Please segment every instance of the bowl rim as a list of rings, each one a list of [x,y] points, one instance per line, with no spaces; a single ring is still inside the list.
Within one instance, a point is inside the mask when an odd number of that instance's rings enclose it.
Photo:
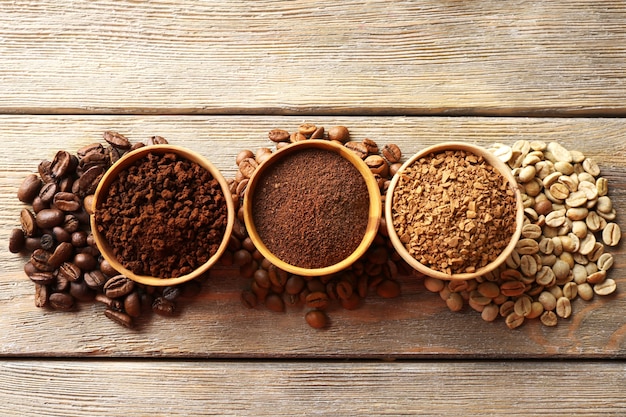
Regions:
[[[216,264],[227,247],[232,233],[235,215],[234,204],[228,183],[218,169],[206,158],[199,153],[178,145],[160,144],[140,147],[125,154],[108,169],[101,179],[95,191],[92,206],[92,213],[90,217],[90,225],[94,238],[103,258],[107,260],[115,270],[136,282],[151,286],[166,286],[180,284],[199,277]],[[208,171],[218,182],[226,201],[227,211],[227,223],[225,231],[217,251],[203,264],[190,273],[176,277],[169,277],[163,278],[136,274],[123,266],[111,253],[110,245],[97,229],[97,223],[95,214],[111,183],[119,174],[136,161],[141,159],[150,153],[156,153],[160,154],[173,153],[198,164]]]
[[[243,206],[244,222],[249,236],[257,250],[271,263],[286,272],[302,276],[320,276],[329,275],[345,269],[350,266],[366,253],[376,236],[382,215],[382,199],[380,189],[372,172],[362,159],[351,150],[344,146],[327,140],[317,139],[309,139],[309,140],[292,143],[276,151],[267,159],[260,164],[249,179],[244,196]],[[317,268],[305,268],[287,263],[272,253],[262,241],[254,224],[253,217],[253,204],[252,197],[256,186],[259,180],[270,166],[292,154],[307,149],[321,149],[334,152],[350,162],[357,170],[365,182],[368,190],[369,200],[368,221],[364,235],[356,249],[348,256],[335,264]]]
[[[487,149],[475,144],[457,141],[450,141],[429,146],[419,151],[404,162],[392,179],[387,190],[385,205],[385,217],[389,238],[394,248],[403,259],[413,268],[427,276],[444,280],[467,280],[475,278],[490,272],[502,265],[514,250],[520,238],[524,219],[524,209],[519,185],[508,166]],[[400,240],[393,224],[393,216],[392,209],[394,192],[400,177],[405,170],[417,160],[429,154],[442,152],[448,150],[464,150],[482,157],[500,173],[508,182],[509,188],[514,191],[516,204],[515,230],[508,244],[495,260],[471,273],[465,273],[447,274],[441,271],[435,270],[419,262],[411,255]]]

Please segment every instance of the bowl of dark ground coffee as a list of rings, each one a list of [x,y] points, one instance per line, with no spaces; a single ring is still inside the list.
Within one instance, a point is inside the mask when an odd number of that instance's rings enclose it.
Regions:
[[[320,276],[332,274],[348,267],[365,253],[376,236],[382,212],[381,196],[378,185],[368,166],[352,151],[344,146],[323,140],[308,140],[292,144],[276,152],[259,166],[248,182],[243,205],[244,219],[249,235],[259,252],[274,265],[290,273],[305,276]]]
[[[392,179],[386,195],[385,216],[390,240],[398,253],[410,266],[428,276],[446,280],[458,279],[463,280],[475,278],[493,270],[506,261],[516,247],[520,237],[524,219],[524,210],[519,187],[510,169],[492,153],[481,147],[461,142],[448,142],[423,149],[405,162]]]
[[[118,272],[139,283],[154,286],[175,285],[199,277],[218,261],[228,244],[234,222],[234,206],[227,182],[220,173],[208,160],[196,153],[182,147],[169,145],[155,145],[140,148],[127,154],[114,164],[104,175],[95,192],[91,225],[95,240],[103,256]]]

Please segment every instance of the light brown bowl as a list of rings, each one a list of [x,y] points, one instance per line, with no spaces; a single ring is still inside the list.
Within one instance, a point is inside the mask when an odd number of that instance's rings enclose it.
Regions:
[[[508,166],[500,160],[492,153],[482,147],[461,142],[446,142],[423,149],[414,155],[403,164],[391,181],[386,195],[385,210],[385,216],[389,237],[394,247],[398,253],[411,267],[428,276],[445,280],[466,280],[478,277],[492,271],[503,263],[513,251],[520,237],[524,219],[524,209],[520,191],[516,181]],[[504,176],[515,193],[516,205],[516,226],[515,231],[509,243],[494,261],[471,273],[464,273],[448,274],[431,268],[421,263],[410,254],[398,236],[393,223],[392,203],[396,186],[400,177],[405,170],[417,160],[432,153],[439,153],[448,150],[461,150],[481,156]]]
[[[244,220],[249,236],[257,249],[267,260],[279,268],[293,274],[304,276],[322,276],[338,272],[350,266],[362,256],[367,250],[376,236],[382,212],[382,207],[380,190],[376,181],[368,166],[352,151],[344,146],[326,140],[307,140],[292,144],[277,151],[257,168],[248,183],[243,204]],[[304,149],[320,149],[334,152],[350,162],[359,171],[366,183],[370,200],[368,221],[364,235],[358,247],[347,257],[335,264],[320,268],[305,268],[290,264],[279,258],[269,250],[260,237],[253,221],[253,204],[252,197],[259,180],[268,167],[272,166],[276,162]]]
[[[149,286],[163,286],[176,285],[196,278],[202,275],[217,262],[227,247],[233,228],[235,213],[234,205],[228,184],[217,168],[206,159],[197,153],[179,146],[169,145],[153,145],[139,148],[126,154],[107,171],[99,183],[93,198],[93,213],[97,211],[106,195],[113,180],[122,172],[138,160],[150,153],[164,154],[169,153],[174,153],[203,167],[218,181],[227,203],[227,224],[224,235],[216,253],[205,263],[188,274],[177,277],[163,278],[136,274],[124,267],[113,254],[108,242],[97,230],[95,215],[91,215],[91,229],[97,245],[102,255],[118,272],[135,281]]]

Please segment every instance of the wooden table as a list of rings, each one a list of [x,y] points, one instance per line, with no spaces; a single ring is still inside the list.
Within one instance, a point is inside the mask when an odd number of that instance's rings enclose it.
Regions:
[[[22,271],[25,257],[8,253],[8,232],[19,224],[20,203],[15,195],[22,178],[60,149],[72,150],[101,139],[103,130],[116,130],[137,141],[156,134],[208,156],[228,178],[235,175],[234,156],[241,150],[268,146],[267,131],[276,127],[294,130],[301,122],[349,126],[354,138],[398,143],[407,155],[440,141],[459,140],[485,145],[526,140],[556,141],[596,159],[609,183],[620,226],[625,231],[626,193],[626,3],[612,0],[531,2],[463,1],[215,1],[22,0],[2,3],[0,17],[0,300],[0,409],[3,415],[71,416],[216,415],[290,416],[301,415],[624,415],[626,411],[626,253],[623,243],[613,250],[616,263],[610,275],[619,285],[615,295],[573,303],[574,316],[549,329],[536,320],[510,331],[501,319],[487,324],[473,310],[451,313],[439,297],[424,290],[422,279],[402,278],[402,297],[388,301],[371,295],[357,311],[332,310],[332,327],[320,332],[306,326],[301,308],[278,314],[263,309],[247,310],[239,302],[240,291],[249,283],[233,269],[217,267],[197,298],[185,303],[178,318],[152,316],[130,331],[104,318],[102,305],[83,303],[76,312],[63,313],[35,307],[33,285]]]

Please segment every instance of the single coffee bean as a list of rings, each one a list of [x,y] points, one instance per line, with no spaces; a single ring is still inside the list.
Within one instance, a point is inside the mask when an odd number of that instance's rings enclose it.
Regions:
[[[61,311],[71,311],[74,307],[75,304],[74,299],[70,294],[57,292],[50,294],[49,299],[49,304],[53,309]]]
[[[35,306],[40,308],[44,307],[48,304],[49,296],[51,292],[49,286],[37,283],[35,283],[35,296],[34,298]]]
[[[26,238],[23,230],[19,228],[14,228],[11,232],[9,239],[9,251],[12,253],[19,253],[25,248],[25,244]]]
[[[88,253],[77,253],[74,257],[73,263],[77,265],[81,270],[86,271],[90,271],[96,269],[98,265],[96,258],[92,255]]]
[[[176,312],[176,307],[175,303],[166,299],[162,297],[156,297],[152,304],[152,310],[156,313],[163,316],[173,316]]]
[[[76,162],[73,157],[69,152],[62,150],[57,152],[50,165],[50,172],[53,178],[58,179],[64,177],[70,173],[76,166]]]
[[[96,292],[87,285],[83,280],[78,281],[70,282],[70,288],[69,292],[76,300],[85,302],[87,301],[91,301],[95,298]]]
[[[49,261],[52,253],[44,250],[40,248],[33,251],[30,258],[30,263],[39,271],[46,272],[50,272],[54,271],[57,267],[51,265]]]
[[[104,293],[107,297],[114,298],[120,298],[125,296],[132,292],[135,286],[134,282],[123,275],[117,275],[107,280],[103,288]]]
[[[378,155],[371,155],[365,158],[366,165],[367,165],[372,173],[380,175],[382,177],[387,177],[389,173],[389,166],[385,159]]]
[[[78,196],[72,193],[66,192],[59,192],[54,195],[53,203],[56,208],[61,210],[64,212],[74,212],[80,210],[82,206],[81,202]],[[63,218],[66,217],[64,213]]]
[[[39,271],[29,274],[29,278],[36,284],[43,285],[48,285],[52,284],[56,281],[56,277],[52,271]]]
[[[71,244],[71,234],[66,231],[63,227],[59,226],[55,226],[52,230],[52,234],[51,237],[53,237],[53,242],[70,242]],[[44,247],[42,241],[42,247]]]
[[[320,310],[315,309],[308,311],[305,315],[305,319],[308,324],[312,327],[318,329],[325,328],[328,324],[328,316],[324,312]]]
[[[397,163],[401,160],[402,154],[400,148],[395,144],[387,144],[383,146],[381,152],[382,156],[391,164]]]
[[[104,174],[105,170],[101,165],[96,165],[89,168],[79,177],[78,182],[79,195],[84,196],[94,193],[101,179]]]
[[[142,311],[141,304],[141,297],[137,291],[133,291],[124,298],[123,308],[126,313],[130,316],[136,318],[140,316]]]
[[[53,201],[54,197],[58,191],[58,184],[53,182],[47,183],[42,186],[38,195],[40,201],[46,204],[50,204]]]
[[[101,290],[105,283],[106,283],[107,279],[103,273],[99,270],[91,270],[83,274],[83,278],[86,284],[91,288],[97,290]]]
[[[290,135],[291,134],[287,131],[282,129],[273,129],[269,132],[268,136],[269,138],[272,142],[285,142],[289,141]]]
[[[71,282],[78,281],[82,276],[82,272],[79,267],[72,263],[68,262],[64,262],[58,269],[58,276],[63,278]]]
[[[104,131],[103,136],[104,140],[112,146],[117,148],[126,150],[130,149],[131,145],[130,141],[123,135],[119,133],[111,131]]]
[[[256,307],[258,303],[257,297],[256,297],[255,293],[250,290],[244,290],[246,291],[242,291],[240,298],[242,304],[246,307],[251,309]]]
[[[348,149],[352,150],[356,155],[362,159],[365,159],[368,155],[368,150],[366,146],[361,142],[354,141],[350,141],[345,144],[345,145]]]
[[[100,264],[99,268],[102,273],[109,277],[111,277],[119,274],[112,266],[107,260],[103,259],[100,263]]]
[[[612,279],[611,278],[607,278],[602,282],[594,285],[593,288],[594,293],[599,295],[604,296],[611,294],[616,291],[616,282]]]
[[[558,321],[557,315],[552,311],[546,311],[540,316],[540,320],[545,326],[552,327],[557,325]]]
[[[386,279],[379,284],[376,289],[378,295],[383,298],[394,298],[399,296],[401,291],[399,283],[397,281]]]
[[[328,307],[329,301],[329,296],[324,292],[313,292],[308,295],[305,300],[307,307],[311,308],[320,309],[324,309]]]
[[[39,177],[35,174],[28,174],[24,179],[18,189],[17,194],[18,200],[28,204],[33,202],[34,199],[38,194],[42,186],[42,182]]]
[[[328,131],[328,136],[329,140],[338,141],[344,143],[348,141],[350,136],[349,131],[345,126],[332,126]]]
[[[20,212],[20,219],[21,227],[26,237],[30,237],[35,235],[38,231],[38,227],[35,216],[31,211],[24,207]]]
[[[53,227],[62,225],[65,219],[65,213],[58,208],[51,208],[49,209],[44,209],[37,213],[36,219],[36,223],[39,228],[44,229],[52,229]]]
[[[73,254],[73,246],[68,242],[62,242],[57,245],[52,254],[48,259],[48,263],[55,269],[60,267],[63,263],[71,258]]]
[[[104,312],[105,316],[116,323],[121,325],[127,328],[133,328],[133,322],[132,317],[127,314],[120,311],[115,310],[111,309],[106,309]]]
[[[163,288],[162,294],[163,298],[167,299],[169,301],[174,301],[180,297],[182,290],[183,289],[179,286],[167,286]]]
[[[156,136],[149,137],[147,145],[151,145],[168,144],[168,142],[164,137],[156,135]]]
[[[51,161],[45,160],[40,162],[38,166],[38,171],[39,175],[44,183],[55,182],[55,178],[52,176],[50,168],[51,164]]]
[[[602,238],[604,243],[608,246],[617,246],[621,238],[621,230],[620,226],[616,223],[611,222],[607,224],[604,228],[602,232]]]

